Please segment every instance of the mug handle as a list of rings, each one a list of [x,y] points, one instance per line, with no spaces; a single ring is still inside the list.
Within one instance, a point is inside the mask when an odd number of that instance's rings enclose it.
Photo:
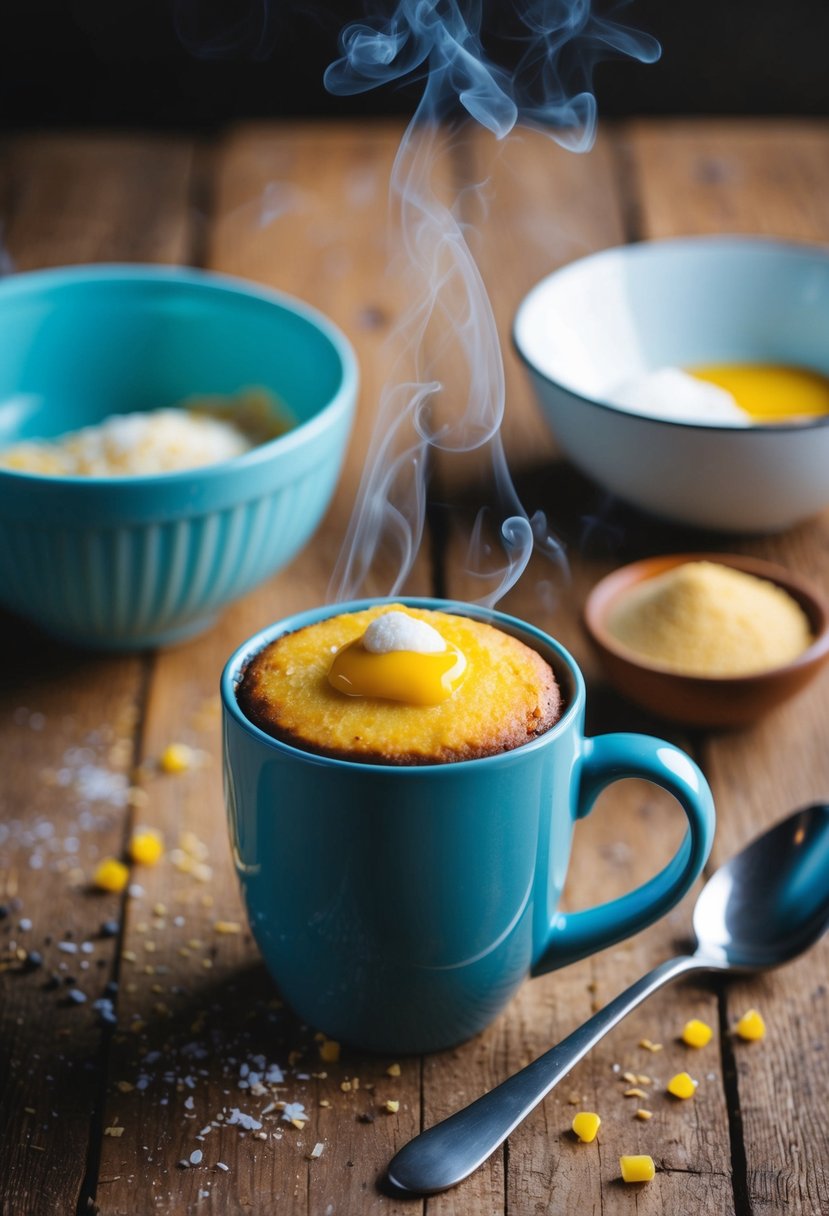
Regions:
[[[587,816],[600,792],[615,781],[629,777],[643,778],[665,789],[677,799],[688,819],[688,829],[675,856],[656,876],[625,895],[595,907],[572,913],[557,913],[552,920],[544,950],[532,969],[533,976],[562,967],[630,936],[657,920],[678,902],[698,877],[710,852],[715,828],[715,812],[711,791],[702,772],[686,753],[661,739],[630,733],[617,733],[584,740],[577,806],[577,818]]]

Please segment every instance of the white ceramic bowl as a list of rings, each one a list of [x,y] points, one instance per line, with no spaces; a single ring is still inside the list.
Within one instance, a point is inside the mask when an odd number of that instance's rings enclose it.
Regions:
[[[604,251],[566,266],[538,283],[519,306],[514,325],[514,342],[529,371],[543,413],[566,455],[584,472],[624,500],[665,519],[706,528],[751,533],[778,531],[817,514],[829,504],[829,415],[805,422],[767,426],[714,425],[659,419],[612,407],[605,398],[612,387],[658,367],[750,361],[806,365],[829,375],[829,249],[750,237],[702,237],[638,244]]]

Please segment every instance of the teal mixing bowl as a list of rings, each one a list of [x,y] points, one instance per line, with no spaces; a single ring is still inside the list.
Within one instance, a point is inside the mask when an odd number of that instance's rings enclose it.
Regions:
[[[0,448],[24,439],[53,437],[120,413],[170,406],[194,394],[232,394],[247,386],[264,386],[283,401],[298,424],[283,435],[230,460],[180,472],[124,477],[42,476],[0,468],[0,604],[52,633],[81,645],[104,648],[137,648],[172,642],[203,630],[220,609],[284,566],[310,538],[331,499],[344,455],[356,398],[358,373],[351,345],[331,322],[302,302],[242,281],[189,269],[148,266],[86,266],[22,274],[0,282]]]

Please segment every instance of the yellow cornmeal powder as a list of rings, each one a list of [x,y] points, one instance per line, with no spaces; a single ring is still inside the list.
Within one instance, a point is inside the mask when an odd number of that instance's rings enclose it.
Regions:
[[[615,639],[651,662],[688,675],[713,676],[741,675],[766,670],[789,662],[806,649],[812,641],[809,624],[803,610],[785,591],[768,581],[711,561],[687,562],[643,583],[623,598],[608,620],[608,629]]]

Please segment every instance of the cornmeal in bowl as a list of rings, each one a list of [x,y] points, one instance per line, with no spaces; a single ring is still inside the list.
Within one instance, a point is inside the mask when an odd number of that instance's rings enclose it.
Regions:
[[[337,615],[278,638],[256,656],[245,671],[237,693],[240,708],[253,723],[279,740],[318,754],[368,763],[418,765],[474,759],[515,749],[548,730],[561,716],[562,697],[551,667],[535,650],[491,625],[463,616],[384,603],[359,612]]]

